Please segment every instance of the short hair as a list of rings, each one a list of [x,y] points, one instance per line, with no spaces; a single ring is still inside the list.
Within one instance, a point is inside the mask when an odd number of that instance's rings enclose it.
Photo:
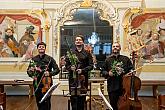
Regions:
[[[83,41],[84,43],[84,36],[82,35],[78,35],[74,37],[76,38],[75,39],[78,37],[80,37]]]
[[[31,25],[32,26],[26,27],[27,32],[28,31],[32,31],[36,28],[35,27]]]
[[[139,28],[136,30],[139,31],[139,30],[143,32],[143,30]]]
[[[14,32],[15,31],[11,28],[9,28],[5,29],[5,32],[9,31],[7,30],[11,30],[13,34]]]
[[[118,44],[120,47],[121,50],[121,46],[119,42],[118,41],[114,41],[116,42],[113,42],[112,47],[114,44]]]
[[[40,45],[44,45],[46,49],[46,43],[42,42],[41,42],[37,44],[37,49],[39,46]]]

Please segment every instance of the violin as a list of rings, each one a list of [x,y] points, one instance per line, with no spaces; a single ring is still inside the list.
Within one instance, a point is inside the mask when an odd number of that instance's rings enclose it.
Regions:
[[[51,76],[45,76],[46,72],[48,69],[49,63],[50,65],[51,60],[50,59],[48,65],[46,65],[45,71],[43,75],[42,76],[41,80],[42,80],[43,87],[42,88],[42,93],[46,93],[47,91],[47,89],[48,91],[51,86],[52,82]]]
[[[123,76],[123,91],[124,89],[123,94],[120,98],[119,96],[118,105],[118,110],[142,110],[142,105],[139,99],[138,98],[138,90],[140,90],[141,86],[141,82],[140,78],[134,75],[132,71],[131,73],[130,71],[131,75],[127,75]],[[135,54],[133,51],[132,56],[133,66],[135,63]]]
[[[52,81],[50,77],[51,76],[44,76],[42,80],[43,88],[42,89],[42,93],[46,93],[47,91],[51,86]]]

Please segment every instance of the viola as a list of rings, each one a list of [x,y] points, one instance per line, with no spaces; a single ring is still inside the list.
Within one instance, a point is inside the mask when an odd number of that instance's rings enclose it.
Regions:
[[[80,81],[81,93],[84,94],[87,92],[87,88],[85,86],[85,76],[83,75],[79,75],[78,78],[79,83]]]
[[[73,82],[74,83],[70,84],[71,88],[70,94],[72,95],[76,95],[85,94],[87,92],[87,88],[85,86],[85,76],[83,75],[78,74],[78,72],[77,71],[73,71]],[[69,44],[67,39],[65,37],[65,39],[67,46],[67,57],[68,57],[71,64],[71,65],[75,65],[77,70],[78,68],[79,70],[80,65],[79,64],[79,60],[75,53],[72,52],[74,51],[71,51]]]
[[[132,71],[131,74],[132,75],[127,75],[123,76],[123,94],[120,98],[119,96],[118,105],[118,110],[142,110],[142,105],[139,99],[138,98],[138,90],[140,90],[141,86],[141,82],[140,78],[134,75]],[[132,53],[132,59],[134,66],[135,64],[135,53]]]
[[[76,77],[73,77],[73,82],[71,84],[71,95],[75,95],[86,94],[87,90],[87,88],[85,86],[85,76],[83,75],[78,74],[77,72],[73,72],[73,75],[74,73]]]

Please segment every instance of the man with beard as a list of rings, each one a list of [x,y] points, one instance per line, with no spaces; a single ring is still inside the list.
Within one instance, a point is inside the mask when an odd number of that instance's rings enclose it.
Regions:
[[[59,69],[57,64],[53,57],[50,56],[45,53],[46,51],[46,44],[43,42],[37,43],[38,55],[34,56],[30,62],[28,67],[27,70],[27,74],[30,75],[28,76],[33,78],[33,84],[35,93],[34,93],[36,98],[36,102],[37,104],[38,110],[51,110],[51,95],[44,101],[40,103],[41,100],[48,90],[49,90],[53,83],[53,81],[52,77],[58,74],[60,70]]]
[[[19,45],[15,38],[14,39],[13,33],[14,35],[14,30],[11,28],[7,28],[5,31],[5,36],[4,41],[11,50],[13,54],[14,57],[18,57],[19,51],[18,47]]]
[[[134,68],[132,63],[130,59],[127,56],[121,55],[120,54],[121,47],[119,43],[115,42],[114,44],[113,42],[112,49],[112,54],[105,60],[105,64],[103,65],[103,69],[102,73],[103,75],[107,80],[107,89],[109,97],[110,103],[113,108],[113,110],[118,110],[117,104],[119,99],[119,96],[121,96],[123,91],[122,83],[122,79],[123,75],[124,75],[130,72]]]
[[[66,63],[66,68],[69,72],[69,88],[71,96],[70,98],[71,100],[72,110],[84,110],[84,108],[86,97],[86,93],[85,88],[87,91],[88,85],[88,72],[93,69],[93,61],[92,56],[90,52],[84,49],[84,37],[80,35],[77,35],[75,39],[75,49],[72,49],[71,51],[72,55],[68,54],[70,55],[67,54]],[[77,61],[73,64],[72,60]],[[83,80],[79,78],[80,78],[83,77]],[[77,77],[75,77],[75,73],[76,75]],[[78,77],[78,79],[76,78]],[[79,88],[80,86],[80,90]]]

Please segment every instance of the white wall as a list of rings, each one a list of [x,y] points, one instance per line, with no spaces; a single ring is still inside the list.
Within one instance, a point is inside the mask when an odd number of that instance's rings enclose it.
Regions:
[[[165,8],[165,1],[163,0],[144,0],[146,8]]]

